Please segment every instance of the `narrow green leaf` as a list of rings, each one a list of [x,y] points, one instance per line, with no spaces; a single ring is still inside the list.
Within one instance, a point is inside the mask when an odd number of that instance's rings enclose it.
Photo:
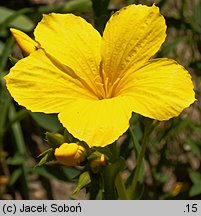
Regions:
[[[7,164],[12,165],[17,165],[24,164],[27,159],[27,156],[26,155],[19,152],[17,152],[13,157],[9,157],[7,160]]]
[[[10,61],[13,66],[20,60],[10,55],[9,58]]]
[[[28,115],[28,111],[25,109],[21,109],[23,110],[18,111],[13,118],[13,120],[12,118],[6,126],[7,131],[11,126],[17,122],[21,121],[23,119]]]
[[[87,158],[88,160],[92,160],[96,158],[101,156],[103,154],[97,151],[94,151],[94,152],[90,154]]]
[[[160,51],[157,56],[160,57],[162,57],[166,56],[171,52],[175,50],[179,43],[183,41],[185,39],[181,37],[179,38],[177,38],[170,43],[165,45],[164,45]]]
[[[191,188],[189,192],[189,196],[192,197],[198,195],[200,195],[201,193],[201,181],[200,183],[194,184]]]
[[[91,0],[78,0],[74,1],[68,1],[68,2],[61,5],[57,5],[53,4],[53,5],[40,6],[37,11],[39,14],[55,12],[66,13],[70,13],[74,12],[78,14],[82,13],[91,12],[92,10],[92,5]]]
[[[19,123],[20,122],[16,122],[11,126],[15,142],[14,144],[17,149],[17,151],[21,153],[26,155],[26,150],[25,143],[21,127]],[[22,174],[20,177],[20,181],[21,187],[23,184],[22,191],[21,189],[23,199],[29,199],[28,187],[27,180],[26,171],[26,167],[24,163],[22,165],[21,163]],[[8,115],[9,121],[14,118],[15,114],[16,116],[16,111],[14,105],[12,104],[10,104]]]
[[[48,162],[55,160],[54,154],[54,150],[52,147],[50,150],[49,148],[49,152],[48,150],[45,155],[43,157],[38,164],[35,165],[35,167],[41,166],[47,163]]]
[[[4,48],[5,44],[1,41],[0,42],[0,57],[2,55]]]
[[[167,1],[168,0],[162,0],[156,5],[160,8],[162,8],[166,5]]]
[[[35,10],[32,8],[24,8],[20,10],[16,11],[13,10],[5,7],[0,7],[0,15],[1,13],[0,22],[2,28],[2,26],[7,27],[14,27],[18,29],[20,29],[24,31],[31,31],[34,27],[35,26],[33,22],[25,15],[24,14],[29,12],[33,12]]]
[[[43,128],[49,131],[54,132],[58,132],[63,130],[63,128],[61,124],[58,119],[57,115],[55,114],[50,114],[38,113],[40,112],[34,113],[29,111],[29,113],[31,116],[38,124],[39,125]]]
[[[117,196],[115,186],[115,181],[117,174],[125,168],[125,160],[123,158],[119,158],[119,160],[114,163],[104,167],[103,170],[104,187],[104,191],[105,199],[107,200],[116,199]]]
[[[13,173],[12,173],[10,178],[9,181],[8,185],[11,186],[15,184],[15,183],[20,177],[23,173],[21,168],[16,169]]]
[[[37,174],[50,179],[55,179],[60,180],[65,182],[68,181],[72,182],[76,180],[74,180],[79,174],[80,176],[81,171],[76,169],[77,168],[72,167],[58,166],[47,166],[45,165],[41,167],[36,167],[31,169],[30,172],[34,173],[38,173]]]
[[[52,148],[50,148],[46,150],[37,156],[37,158],[41,157],[52,151]]]
[[[86,186],[91,182],[91,178],[89,172],[87,171],[83,173],[79,176],[78,186],[77,184],[77,186],[73,192],[73,194],[78,194],[80,191],[82,189]]]
[[[190,147],[192,152],[201,159],[201,147],[199,142],[197,142],[194,140],[190,138],[189,138],[187,142],[188,143]]]
[[[200,173],[195,171],[191,169],[189,169],[188,172],[190,178],[194,185],[195,184],[201,183],[201,174]]]
[[[193,15],[194,15],[195,28],[200,34],[201,32],[201,3],[199,0],[196,5],[195,3],[194,6],[194,11]]]
[[[14,39],[11,37],[9,37],[6,41],[4,48],[2,52],[2,54],[0,60],[0,71],[1,73],[4,69],[5,71],[5,67],[8,60],[8,58],[11,52],[12,48],[14,44]]]
[[[22,131],[21,126],[19,122],[14,122],[16,123],[13,123],[11,127],[14,135],[16,144],[18,151],[22,154],[26,154],[26,150],[25,143]],[[9,121],[13,121],[11,120],[14,119],[17,114],[17,113],[13,104],[11,104],[9,108],[9,114],[8,112],[9,120]]]

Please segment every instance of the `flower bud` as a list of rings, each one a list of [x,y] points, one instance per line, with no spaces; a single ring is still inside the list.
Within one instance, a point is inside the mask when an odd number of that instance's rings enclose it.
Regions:
[[[74,143],[63,143],[60,147],[55,149],[55,153],[54,154],[57,160],[62,164],[68,166],[74,166],[78,165],[85,160],[86,155],[86,151],[84,147],[78,144]]]
[[[12,34],[19,46],[25,53],[29,54],[33,52],[39,48],[40,48],[40,47],[39,43],[38,43],[32,39],[27,35],[23,32],[19,30],[12,28],[10,28],[10,30]]]
[[[54,148],[59,147],[64,143],[65,143],[65,141],[64,136],[58,133],[48,132],[45,133],[47,142],[49,146]]]
[[[106,165],[106,158],[104,154],[101,154],[101,155],[95,158],[90,161],[90,166],[92,170],[94,173],[98,173],[101,167]]]

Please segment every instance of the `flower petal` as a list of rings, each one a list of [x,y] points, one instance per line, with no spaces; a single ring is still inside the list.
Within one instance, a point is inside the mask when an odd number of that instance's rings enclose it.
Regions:
[[[59,61],[65,65],[73,69],[77,76],[82,77],[89,85],[91,89],[95,94],[100,95],[100,89],[96,85],[100,84],[102,80],[99,74],[99,66],[101,59],[100,49],[101,43],[101,37],[99,33],[90,24],[80,17],[76,16],[72,14],[60,14],[52,13],[48,15],[43,15],[43,19],[41,21],[37,26],[34,32],[35,38],[47,52]]]
[[[183,67],[173,60],[169,59],[155,59],[149,61],[142,67],[133,73],[130,73],[122,79],[119,86],[119,90],[118,94],[124,97],[125,96],[127,101],[129,102],[132,107],[133,111],[142,115],[158,120],[167,120],[175,116],[177,116],[187,107],[195,101],[195,93],[193,89],[193,85],[190,74]]]
[[[106,26],[105,30],[103,34],[103,45],[102,49],[103,61],[103,66],[104,72],[108,78],[110,82],[114,83],[116,79],[121,78],[125,74],[127,70],[132,67],[133,69],[137,68],[152,57],[159,49],[161,45],[164,41],[166,36],[166,27],[164,17],[159,13],[159,8],[154,5],[150,7],[143,5],[132,5],[125,7],[118,11],[111,17]]]
[[[19,30],[12,28],[10,28],[10,30],[13,36],[22,50],[26,52],[28,54],[29,54],[33,52],[39,48],[40,48],[40,45],[36,42],[23,32]]]
[[[53,58],[49,56],[47,57],[43,50],[39,49],[31,54],[27,57],[17,62],[15,66],[11,70],[9,74],[5,78],[7,87],[13,97],[19,104],[24,106],[32,111],[37,112],[56,113],[60,111],[65,106],[69,103],[77,98],[87,98],[96,99],[94,95],[85,87],[81,80],[74,75],[72,70],[66,66],[61,65]]]
[[[81,99],[73,102],[67,107],[59,114],[59,118],[62,123],[74,136],[80,140],[84,141],[90,146],[105,146],[112,143],[116,140],[128,129],[129,125],[129,121],[132,112],[126,101],[119,97],[115,97],[115,98],[99,100],[95,101]]]

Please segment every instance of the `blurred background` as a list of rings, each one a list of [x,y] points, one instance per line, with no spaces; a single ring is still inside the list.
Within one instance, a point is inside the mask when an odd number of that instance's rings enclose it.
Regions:
[[[166,20],[167,27],[167,38],[161,49],[155,57],[169,57],[174,59],[184,66],[192,76],[198,101],[184,111],[179,117],[163,122],[157,122],[157,126],[151,136],[146,155],[145,175],[140,194],[140,199],[201,199],[201,104],[200,100],[201,90],[201,0],[195,0],[109,0],[12,0],[0,2],[0,199],[89,199],[84,191],[75,196],[71,196],[77,181],[76,177],[81,172],[80,168],[73,168],[56,165],[50,163],[40,167],[33,168],[39,162],[38,155],[48,148],[45,138],[45,131],[63,133],[64,129],[58,120],[56,115],[46,115],[42,113],[33,113],[18,105],[11,97],[6,88],[3,77],[7,74],[12,66],[13,57],[19,59],[24,56],[9,32],[9,28],[13,27],[22,30],[32,37],[35,26],[41,20],[42,14],[51,12],[66,13],[72,13],[81,16],[90,22],[102,33],[105,24],[113,12],[128,4],[142,4],[151,5],[155,2],[160,9]],[[124,173],[124,177],[129,176],[134,166],[131,138],[132,132],[140,142],[142,136],[143,128],[141,116],[134,114],[131,121],[136,126],[122,136],[119,141],[120,155],[127,160],[127,167]]]

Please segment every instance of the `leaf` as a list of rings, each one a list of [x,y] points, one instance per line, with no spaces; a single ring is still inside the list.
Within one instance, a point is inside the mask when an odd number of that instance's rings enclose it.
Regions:
[[[70,1],[63,5],[61,6],[63,6],[63,10],[65,13],[70,12],[82,13],[85,12],[85,13],[88,12],[92,10],[92,7],[91,0],[77,0],[75,1]]]
[[[33,29],[35,25],[34,25],[33,21],[32,21],[25,15],[22,13],[28,12],[24,9],[20,11],[17,11],[17,12],[11,9],[9,9],[5,7],[0,7],[0,15],[1,13],[0,20],[0,24],[4,24],[6,28],[7,27],[13,27],[19,29],[20,29],[27,32],[32,30]],[[10,21],[9,19],[10,17]]]
[[[11,186],[15,184],[15,183],[19,178],[22,174],[23,173],[21,168],[19,168],[15,170],[12,174],[9,180],[9,181],[8,185]]]
[[[65,128],[64,132],[64,136],[65,142],[70,143],[75,142],[75,138],[68,132],[66,128]]]
[[[5,44],[1,41],[0,42],[0,57],[2,55],[4,48]]]
[[[189,196],[191,197],[201,194],[201,181],[200,183],[194,184],[191,188],[189,192]]]
[[[9,55],[10,55],[12,48],[14,44],[14,39],[11,37],[10,37],[7,39],[2,51],[2,56],[0,58],[0,72],[1,72],[6,69],[4,69],[7,63]]]
[[[103,180],[100,175],[92,174],[91,177],[91,181],[89,185],[86,189],[86,193],[90,194],[89,195],[89,199],[92,200],[102,200],[103,198]]]
[[[78,185],[77,186],[73,192],[74,195],[79,193],[81,189],[82,189],[86,186],[91,182],[91,178],[89,173],[90,172],[86,171],[82,173],[79,177]]]
[[[140,200],[144,192],[144,188],[145,188],[144,184],[141,182],[137,182],[136,191],[135,189],[135,194],[132,194],[130,198],[132,200]]]
[[[47,163],[48,162],[55,160],[54,154],[54,150],[55,149],[51,148],[49,149],[47,150],[49,151],[45,151],[45,154],[38,164],[35,165],[35,167],[41,166]],[[43,154],[42,152],[41,157]]]
[[[10,55],[9,58],[10,61],[13,66],[20,60]]]
[[[162,0],[158,3],[157,4],[157,5],[160,9],[164,7],[166,5],[167,1],[168,0]]]
[[[70,13],[74,12],[78,14],[82,13],[91,12],[92,8],[91,0],[77,0],[75,1],[69,1],[66,3],[61,4],[63,5],[57,5],[53,4],[51,5],[41,6],[39,7],[37,12],[40,14],[55,12],[64,13]]]
[[[125,160],[123,158],[119,158],[118,162],[117,160],[116,162],[104,167],[103,170],[104,187],[104,191],[105,199],[108,200],[116,199],[115,181],[117,174],[125,168]]]
[[[9,157],[7,160],[7,164],[12,165],[19,165],[24,164],[27,159],[27,156],[21,153],[17,152],[13,157]]]
[[[168,44],[164,45],[158,54],[157,57],[162,57],[166,56],[171,52],[175,50],[178,45],[183,39],[182,37],[178,38],[177,38],[172,42]]]
[[[192,152],[197,156],[200,158],[201,158],[201,147],[199,146],[200,144],[194,140],[190,138],[191,139],[188,139],[187,143],[188,143],[190,147]]]
[[[50,148],[46,150],[42,152],[42,153],[37,156],[37,158],[41,157],[47,154],[47,153],[52,151],[52,148]]]
[[[71,167],[57,166],[48,166],[44,165],[43,167],[36,167],[31,169],[30,171],[33,173],[37,173],[37,174],[47,178],[50,179],[57,179],[65,182],[68,181],[73,182],[75,177],[77,177],[80,173],[81,171]]]
[[[49,131],[54,132],[58,132],[63,130],[63,128],[61,124],[58,119],[57,115],[55,114],[47,114],[36,112],[38,113],[34,113],[30,111],[29,112],[29,113],[31,116],[38,124],[39,125],[43,128]]]
[[[88,160],[92,160],[97,158],[101,156],[103,154],[97,151],[95,151],[91,153],[87,158]],[[108,159],[108,158],[107,157],[107,159]]]
[[[197,4],[194,4],[194,11],[193,15],[194,15],[195,28],[200,34],[201,32],[201,2],[198,1]]]
[[[200,173],[190,169],[189,168],[188,173],[190,178],[194,185],[195,184],[201,183],[201,174]]]
[[[167,181],[167,177],[164,173],[160,172],[157,172],[156,169],[153,169],[153,176],[156,181],[157,182],[161,183],[165,183]]]
[[[7,130],[14,124],[20,121],[25,118],[28,114],[28,111],[25,109],[21,109],[20,111],[16,112],[12,119],[10,119],[9,123],[7,125]]]

